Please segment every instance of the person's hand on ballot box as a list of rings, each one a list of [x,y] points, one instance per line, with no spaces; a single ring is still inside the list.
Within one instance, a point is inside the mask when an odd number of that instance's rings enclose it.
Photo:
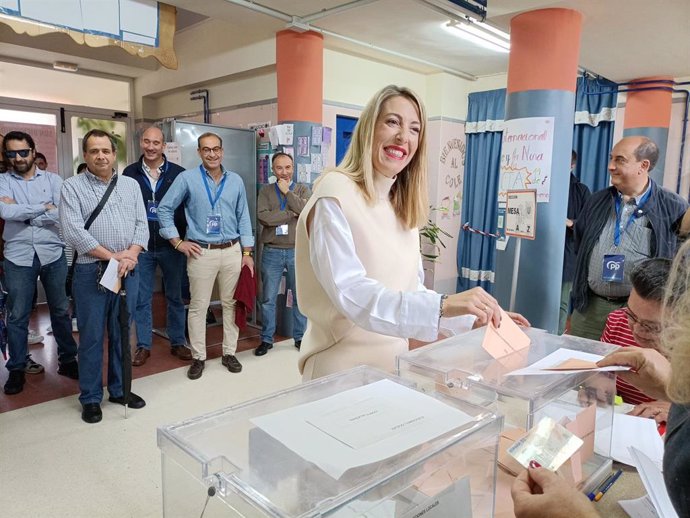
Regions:
[[[668,400],[666,387],[671,377],[671,366],[669,361],[655,349],[637,348],[625,348],[611,353],[597,363],[598,367],[617,366],[628,366],[632,370],[616,372],[618,376],[625,381],[639,389],[651,398],[656,399]]]

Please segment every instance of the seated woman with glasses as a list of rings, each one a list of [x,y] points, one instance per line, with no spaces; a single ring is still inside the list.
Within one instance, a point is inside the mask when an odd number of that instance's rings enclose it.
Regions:
[[[639,347],[660,350],[661,321],[663,305],[664,288],[668,280],[672,260],[664,258],[654,258],[641,261],[636,265],[630,276],[632,287],[627,306],[610,313],[600,341],[624,347]],[[629,414],[655,419],[658,424],[666,422],[670,403],[656,401],[618,377],[616,385],[618,395],[622,397],[624,402],[637,406]]]

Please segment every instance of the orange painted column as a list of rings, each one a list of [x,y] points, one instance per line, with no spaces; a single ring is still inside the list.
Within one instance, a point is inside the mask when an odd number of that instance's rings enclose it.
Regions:
[[[311,31],[300,33],[290,30],[284,30],[276,33],[276,55],[277,77],[278,111],[278,121],[300,121],[321,124],[323,108],[323,35]]]
[[[570,160],[572,148],[575,99],[582,21],[582,14],[571,9],[551,8],[522,13],[511,20],[511,41],[505,114],[505,126],[502,137],[501,166],[502,170],[499,181],[499,193],[522,188],[537,190],[536,235],[535,240],[521,239],[517,279],[513,279],[517,239],[511,238],[505,250],[496,252],[495,296],[505,308],[514,299],[514,310],[524,314],[534,326],[553,332],[558,330],[565,241],[565,226],[570,180]],[[542,136],[550,145],[533,142]],[[504,193],[499,202],[508,198]]]
[[[650,175],[659,185],[663,185],[663,180],[669,128],[671,119],[672,99],[672,85],[663,82],[655,83],[647,83],[654,80],[667,81],[674,79],[670,77],[653,77],[651,78],[640,78],[633,81],[640,81],[639,88],[646,89],[635,92],[627,92],[627,98],[625,110],[624,131],[624,136],[640,135],[648,137],[656,143],[659,148],[659,158],[656,165]],[[668,90],[645,90],[653,87],[660,87]],[[626,88],[632,89],[636,88],[634,84]]]

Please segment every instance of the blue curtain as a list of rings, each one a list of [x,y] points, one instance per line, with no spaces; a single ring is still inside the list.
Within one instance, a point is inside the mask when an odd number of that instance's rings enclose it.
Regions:
[[[578,160],[574,174],[594,192],[609,187],[609,178],[607,167],[609,154],[613,144],[613,134],[615,121],[617,97],[617,93],[606,93],[598,95],[586,95],[590,93],[607,92],[616,89],[616,84],[607,80],[578,77],[577,82],[574,131],[573,138],[573,148],[578,154]]]
[[[470,227],[485,232],[496,233],[497,225],[497,202],[502,131],[505,111],[506,89],[470,93],[466,126],[466,148],[462,216],[462,224],[468,223]],[[496,239],[460,229],[457,258],[458,272],[457,292],[480,286],[491,293],[493,289]]]

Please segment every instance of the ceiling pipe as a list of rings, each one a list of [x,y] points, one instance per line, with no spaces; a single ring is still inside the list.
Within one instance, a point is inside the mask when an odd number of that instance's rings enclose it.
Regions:
[[[359,7],[376,2],[377,0],[355,0],[348,3],[337,6],[329,9],[325,9],[311,14],[300,17],[302,21],[308,24],[321,18],[341,13],[349,10],[353,8]]]
[[[441,70],[455,76],[472,81],[476,81],[478,77],[474,75],[426,60],[381,47],[311,25],[302,18],[289,15],[283,12],[254,3],[248,0],[224,0],[227,2],[263,14],[267,15],[286,22],[290,25],[295,25],[299,31],[304,31],[309,30],[320,33],[327,36],[339,39],[389,55]],[[344,11],[346,7],[350,9],[356,7],[375,1],[376,0],[356,0],[328,10],[328,14],[333,14]],[[308,16],[314,16],[321,13],[316,13]]]

